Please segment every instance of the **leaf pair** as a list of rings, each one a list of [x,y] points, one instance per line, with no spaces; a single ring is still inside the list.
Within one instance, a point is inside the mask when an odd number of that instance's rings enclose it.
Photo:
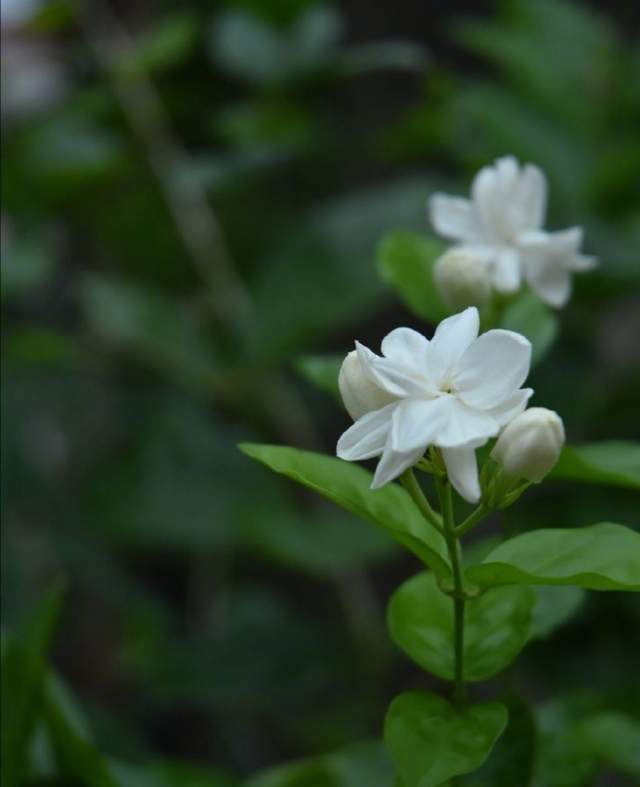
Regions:
[[[585,528],[567,529],[559,528],[538,530],[518,536],[492,550],[482,563],[467,569],[466,580],[484,588],[506,585],[573,585],[594,590],[640,591],[640,534],[618,524],[602,523]],[[240,447],[247,455],[319,493],[351,512],[383,528],[389,535],[416,555],[441,580],[448,578],[450,573],[444,541],[437,532],[426,523],[407,493],[395,483],[375,491],[370,490],[371,474],[358,466],[327,456],[281,446],[245,444]]]

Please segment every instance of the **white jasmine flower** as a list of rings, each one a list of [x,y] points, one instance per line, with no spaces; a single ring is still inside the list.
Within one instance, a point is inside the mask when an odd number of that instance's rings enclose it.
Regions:
[[[547,198],[547,184],[545,176],[539,168],[530,164],[521,167],[513,156],[497,159],[494,165],[482,168],[472,182],[470,200],[437,193],[428,201],[431,224],[438,233],[485,259],[490,271],[493,286],[501,293],[510,294],[520,289],[522,276],[543,301],[554,306],[563,305],[570,295],[570,272],[587,270],[595,265],[595,259],[578,254],[582,232],[577,228],[549,234],[543,230]]]
[[[478,337],[479,316],[475,306],[440,322],[431,341],[412,329],[399,327],[384,338],[380,357],[356,341],[356,352],[363,372],[377,388],[391,398],[390,403],[361,415],[338,441],[337,456],[350,462],[380,456],[371,488],[377,488],[391,481],[419,460],[429,445],[441,448],[451,483],[466,500],[476,502],[480,496],[475,450],[499,432],[501,428],[524,409],[532,391],[520,388],[529,371],[531,352],[530,342],[519,334],[504,330],[492,330]]]
[[[371,377],[359,358],[358,353],[354,349],[344,358],[338,377],[338,385],[345,408],[354,421],[371,411],[377,410],[390,403],[396,398],[378,386]]]
[[[556,412],[544,408],[534,407],[526,410],[513,419],[502,432],[492,451],[491,456],[502,465],[506,474],[516,479],[524,479],[534,482],[540,482],[556,464],[565,441],[565,434],[562,420]]]
[[[570,298],[572,284],[571,273],[588,271],[597,265],[597,258],[579,253],[583,235],[581,227],[574,227],[566,230],[550,233],[539,231],[526,232],[521,240],[524,275],[529,286],[545,303],[556,308],[564,306]]]
[[[446,252],[436,261],[433,272],[435,284],[442,297],[443,301],[452,309],[460,309],[473,305],[482,306],[488,299],[491,292],[491,282],[488,266],[484,257],[476,255],[471,249],[459,248],[453,248]]]

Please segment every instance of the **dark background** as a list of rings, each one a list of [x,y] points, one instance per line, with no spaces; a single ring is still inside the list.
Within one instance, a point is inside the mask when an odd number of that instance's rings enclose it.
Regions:
[[[429,233],[424,201],[435,188],[463,194],[475,169],[508,152],[543,166],[550,179],[549,226],[585,225],[586,251],[600,256],[600,269],[580,279],[574,299],[562,315],[560,340],[532,376],[536,403],[560,411],[571,442],[640,436],[639,416],[640,69],[637,3],[353,2],[321,7],[303,37],[300,21],[312,6],[303,0],[195,2],[48,4],[18,22],[3,22],[2,338],[2,624],[11,628],[56,576],[65,575],[69,588],[52,661],[86,711],[101,750],[135,763],[159,757],[198,760],[237,775],[379,735],[385,708],[395,691],[429,682],[388,642],[383,611],[391,590],[418,567],[375,531],[249,463],[234,447],[239,440],[275,441],[331,453],[348,419],[336,402],[301,375],[298,361],[312,353],[347,353],[355,336],[374,348],[387,331],[400,323],[431,331],[407,311],[376,274],[376,246],[387,230],[406,229]],[[592,594],[562,631],[527,649],[506,680],[535,704],[566,696],[568,707],[639,711],[637,603],[617,594]],[[582,525],[607,520],[638,526],[638,500],[629,492],[549,483],[532,491],[508,517],[509,528]],[[602,784],[627,784],[604,774]]]

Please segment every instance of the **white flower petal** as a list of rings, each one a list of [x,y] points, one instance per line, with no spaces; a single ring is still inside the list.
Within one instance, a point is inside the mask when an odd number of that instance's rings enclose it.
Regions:
[[[549,263],[535,264],[528,264],[525,270],[528,283],[530,287],[540,298],[545,303],[555,308],[560,308],[568,302],[571,292],[571,277],[569,271],[559,262],[553,260]]]
[[[423,454],[423,450],[419,449],[412,452],[404,453],[394,451],[389,444],[384,449],[383,454],[376,468],[370,489],[377,489],[401,475],[407,469],[415,464]]]
[[[376,411],[370,412],[364,415],[342,434],[337,443],[336,454],[339,458],[349,461],[354,461],[366,459],[380,455],[384,449],[391,426],[393,409],[399,404],[394,402]]]
[[[377,385],[371,378],[367,370],[361,363],[356,351],[351,351],[345,358],[341,366],[338,378],[338,386],[345,408],[355,422],[366,413],[380,409],[394,400],[392,396]]]
[[[390,443],[394,451],[403,452],[410,452],[421,448],[423,452],[429,444],[434,444],[436,438],[446,426],[450,417],[450,411],[454,397],[439,397],[430,400],[420,399],[406,399],[399,404],[392,420]]]
[[[467,199],[436,193],[428,200],[428,211],[431,223],[435,231],[446,238],[459,241],[473,241],[478,235],[478,229],[476,219],[471,202]]]
[[[455,364],[478,335],[479,325],[479,314],[476,307],[469,307],[460,313],[445,319],[437,327],[429,347],[427,371],[429,377],[437,379]]]
[[[447,470],[448,477],[452,485],[461,496],[470,503],[477,503],[481,496],[475,447],[464,446],[459,448],[442,448],[442,454]]]
[[[488,166],[482,168],[475,176],[471,186],[472,204],[481,225],[483,235],[486,240],[494,242],[498,240],[494,220],[496,196],[498,192],[498,179],[494,167]]]
[[[587,272],[598,266],[598,258],[592,255],[576,254],[570,259],[568,266],[569,270],[576,272]]]
[[[515,292],[520,288],[521,280],[520,260],[519,255],[516,249],[506,247],[499,250],[494,260],[493,264],[492,279],[494,287],[500,292],[504,294],[511,294]]]
[[[413,329],[401,327],[390,332],[382,341],[381,348],[383,355],[395,363],[424,374],[426,366],[429,340]]]
[[[470,408],[454,396],[449,395],[430,400],[407,399],[401,402],[393,413],[390,437],[391,445],[394,450],[406,453],[420,448],[423,452],[429,444],[441,447],[457,447],[477,440],[481,443],[498,432],[500,427],[497,420],[491,414]]]
[[[531,357],[531,343],[523,336],[517,333],[500,329],[496,329],[487,332],[475,340],[459,361],[455,376],[454,383],[459,396],[467,405],[484,410],[498,407],[520,387],[528,375]]]
[[[530,388],[518,390],[497,407],[491,409],[489,413],[494,417],[501,427],[507,424],[525,409],[529,399],[533,395],[534,391]]]
[[[355,345],[359,360],[374,383],[391,395],[401,398],[411,395],[423,395],[424,387],[416,377],[412,370],[394,363],[388,359],[378,356],[366,347],[356,341]]]
[[[458,447],[472,443],[478,446],[484,444],[487,439],[496,435],[500,428],[497,420],[489,413],[468,406],[457,397],[446,397],[450,402],[450,407],[448,413],[448,419],[445,426],[440,430],[432,444],[442,448]]]
[[[542,226],[546,212],[547,192],[547,182],[544,173],[535,165],[527,164],[523,169],[516,187],[514,198],[514,202],[519,205],[521,217],[521,229],[537,229]]]

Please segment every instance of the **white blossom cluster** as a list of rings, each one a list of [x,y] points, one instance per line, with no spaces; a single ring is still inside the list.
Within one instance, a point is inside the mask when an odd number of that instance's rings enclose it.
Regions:
[[[506,156],[481,169],[473,180],[469,199],[437,193],[429,199],[428,210],[432,225],[436,232],[454,243],[452,249],[439,260],[434,271],[436,285],[450,307],[459,308],[469,305],[483,305],[493,287],[500,294],[512,294],[518,291],[524,282],[548,305],[557,308],[565,306],[571,294],[572,274],[589,270],[597,264],[596,258],[580,253],[583,231],[579,226],[551,233],[544,229],[547,201],[547,181],[542,171],[532,164],[520,165],[514,157]]]
[[[524,411],[533,389],[521,387],[529,372],[532,345],[523,335],[495,328],[479,336],[479,312],[471,306],[462,312],[441,321],[431,341],[410,328],[396,328],[384,338],[381,345],[382,355],[377,355],[360,343],[344,360],[339,377],[339,386],[345,406],[355,422],[338,440],[337,455],[342,459],[354,461],[380,457],[371,488],[380,487],[396,478],[419,461],[431,445],[439,449],[451,484],[468,502],[477,502],[481,496],[475,451],[491,438],[500,434],[493,456],[509,477],[539,481],[556,462],[564,440],[562,423],[558,415],[540,407]]]

